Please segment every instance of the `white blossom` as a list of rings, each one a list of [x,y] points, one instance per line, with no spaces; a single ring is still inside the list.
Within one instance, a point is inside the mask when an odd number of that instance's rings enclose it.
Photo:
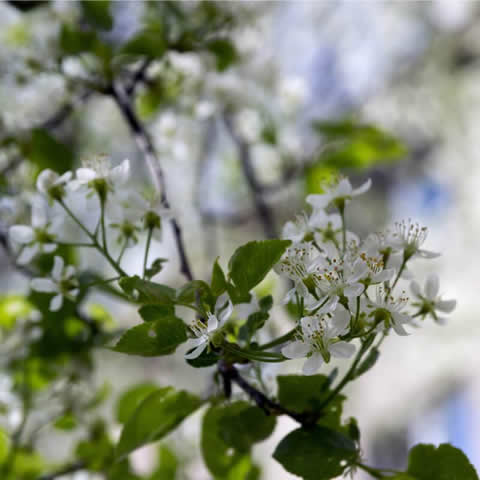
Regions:
[[[76,270],[72,265],[65,266],[63,258],[55,255],[54,260],[54,264],[50,278],[34,278],[31,282],[31,288],[36,291],[47,293],[54,293],[55,295],[50,302],[49,309],[52,311],[56,311],[60,310],[63,304],[63,300],[64,296],[73,299],[79,294],[78,282],[75,278]]]
[[[307,196],[306,201],[315,208],[320,209],[325,208],[330,204],[340,201],[346,204],[354,197],[361,195],[370,189],[371,184],[371,180],[369,179],[359,187],[354,190],[350,182],[347,178],[342,178],[338,183],[330,188],[323,194],[314,194]]]
[[[72,172],[68,171],[61,175],[55,172],[50,169],[45,169],[38,175],[36,183],[37,188],[39,192],[45,195],[56,197],[59,188],[60,190],[60,195],[64,187],[66,187],[68,183],[72,177]]]
[[[420,307],[419,313],[423,316],[430,314],[436,322],[442,325],[446,323],[446,319],[437,315],[437,311],[448,314],[452,312],[456,306],[456,300],[443,300],[439,294],[439,279],[436,274],[432,274],[427,277],[423,292],[417,281],[412,281],[410,287],[411,291],[418,300],[412,305]]]
[[[303,317],[300,322],[301,330],[296,339],[282,349],[282,353],[285,357],[293,359],[298,358],[308,357],[303,366],[303,374],[310,375],[315,374],[324,362],[329,362],[331,356],[335,357],[346,358],[350,357],[355,351],[355,346],[338,338],[347,333],[350,321],[350,314],[344,307],[338,306],[337,310],[332,314]]]
[[[217,300],[214,313],[208,312],[207,317],[207,323],[202,319],[196,319],[190,326],[190,328],[196,337],[191,339],[186,342],[187,348],[186,359],[194,359],[200,356],[210,343],[214,335],[221,330],[233,312],[233,306],[229,298],[225,294],[220,296]],[[194,350],[190,352],[191,348]]]
[[[389,237],[387,240],[388,244],[392,246],[395,249],[403,252],[404,259],[408,260],[415,257],[430,259],[438,257],[441,254],[425,250],[420,248],[426,240],[428,233],[427,227],[423,227],[418,224],[413,222],[410,219],[407,221],[396,222],[394,226],[394,231],[390,233]]]

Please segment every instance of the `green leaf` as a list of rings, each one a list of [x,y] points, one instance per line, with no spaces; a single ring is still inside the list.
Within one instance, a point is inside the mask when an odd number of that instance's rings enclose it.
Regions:
[[[149,478],[149,480],[176,480],[177,476],[178,464],[178,460],[174,452],[166,445],[160,445],[158,452],[158,466]]]
[[[269,312],[273,306],[273,299],[272,295],[268,295],[260,299],[259,303],[260,309],[264,312]]]
[[[10,440],[8,436],[4,430],[0,428],[0,465],[2,465],[3,461],[7,458],[10,447]]]
[[[251,457],[248,455],[246,455],[238,461],[232,468],[229,472],[225,480],[259,480],[261,472],[259,467],[253,463]]]
[[[219,38],[211,40],[207,43],[207,50],[211,52],[216,58],[216,66],[218,71],[224,71],[229,68],[232,64],[236,62],[238,58],[238,54],[236,49],[234,45],[230,39],[224,38]]]
[[[115,413],[117,422],[124,424],[126,423],[143,400],[149,395],[159,388],[153,383],[142,383],[130,388],[121,395],[116,404],[116,411]]]
[[[348,466],[355,462],[358,456],[354,443],[347,437],[335,431],[319,426],[315,426],[308,429],[302,428],[297,429],[287,435],[278,445],[273,456],[287,471],[301,477],[305,480],[329,480],[342,474]]]
[[[239,451],[244,452],[249,451],[253,444],[260,442],[268,438],[272,434],[276,424],[276,420],[275,416],[265,414],[263,410],[244,401],[239,401],[229,405],[224,409],[225,414],[219,422],[219,427],[220,435],[225,444]]]
[[[100,472],[109,467],[112,463],[114,450],[113,449],[113,445],[107,432],[105,423],[101,420],[97,420],[90,428],[89,436],[87,440],[83,440],[78,443],[75,450],[76,457],[83,462],[84,462],[89,470]]]
[[[209,408],[203,418],[201,438],[201,449],[203,458],[206,466],[215,478],[224,478],[231,470],[242,458],[242,454],[236,451],[226,444],[221,435],[221,421],[228,413],[228,405],[216,405]]]
[[[75,429],[77,427],[78,423],[77,418],[71,412],[65,414],[56,420],[54,424],[54,427],[60,430],[66,431],[70,431]]]
[[[180,303],[189,304],[196,302],[198,294],[198,299],[204,302],[213,307],[214,300],[211,292],[210,287],[207,283],[201,280],[195,280],[190,282],[189,282],[179,289],[177,293],[176,301]]]
[[[350,168],[368,168],[381,163],[391,162],[405,156],[407,152],[405,145],[392,135],[373,125],[360,123],[348,120],[337,122],[321,122],[317,121],[313,123],[314,129],[333,145],[319,159],[323,166],[339,169]]]
[[[84,16],[88,19],[89,23],[96,27],[106,30],[110,30],[113,26],[113,19],[110,12],[110,0],[97,0],[93,1],[89,0],[82,0],[81,5]]]
[[[144,56],[151,58],[160,58],[164,55],[167,46],[165,36],[163,24],[160,19],[157,18],[151,21],[141,30],[132,37],[121,49],[121,53],[126,54]]]
[[[164,285],[141,279],[138,275],[135,276],[122,278],[119,283],[122,289],[130,296],[135,297],[136,292],[138,294],[137,301],[141,303],[148,304],[174,305],[176,293],[174,289]]]
[[[155,320],[133,327],[125,332],[113,348],[114,351],[131,355],[148,356],[158,356],[167,355],[173,353],[179,345],[187,340],[186,327],[182,320],[172,315],[167,316],[162,316]]]
[[[243,339],[249,342],[256,331],[263,327],[266,321],[269,317],[269,313],[262,311],[261,312],[257,312],[250,314],[246,322],[240,329],[239,336]]]
[[[202,402],[198,397],[185,391],[177,391],[171,387],[161,388],[147,396],[139,406],[124,426],[116,451],[116,458],[120,460],[133,451],[142,446],[160,439],[172,431],[188,416],[201,406]]]
[[[175,311],[174,306],[166,305],[145,305],[139,309],[139,313],[142,318],[145,322],[153,322],[162,318],[167,317],[174,316]]]
[[[163,270],[163,264],[168,261],[168,259],[162,258],[156,258],[152,263],[150,267],[146,269],[145,273],[145,277],[150,280],[151,278]]]
[[[66,55],[77,55],[81,53],[94,51],[98,43],[98,39],[95,32],[78,30],[71,26],[64,24],[61,29],[59,41],[61,48]]]
[[[436,448],[434,445],[420,444],[410,450],[407,474],[412,476],[417,480],[478,480],[478,475],[466,456],[460,449],[456,448],[449,444],[442,444]]]
[[[224,293],[227,289],[227,281],[224,273],[221,267],[218,262],[218,257],[214,263],[212,272],[211,281],[211,286],[212,294],[217,297]]]
[[[380,355],[380,351],[376,348],[372,348],[367,356],[359,365],[355,371],[353,378],[357,378],[365,373],[373,367],[377,361]]]
[[[276,263],[278,262],[285,251],[291,243],[289,240],[276,240],[252,241],[238,248],[234,253],[229,262],[230,276],[238,289],[244,294],[248,293],[251,289],[261,282]]]
[[[34,129],[29,139],[24,141],[21,145],[22,153],[41,170],[49,168],[60,173],[62,173],[72,168],[74,159],[73,153],[68,146],[59,141],[44,129]]]
[[[6,295],[0,297],[0,329],[10,330],[14,327],[18,319],[25,318],[32,310],[32,306],[25,297],[18,295]]]

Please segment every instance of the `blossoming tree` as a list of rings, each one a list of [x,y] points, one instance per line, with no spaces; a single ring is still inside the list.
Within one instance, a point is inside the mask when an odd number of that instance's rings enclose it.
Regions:
[[[12,430],[0,430],[0,478],[11,480],[37,479],[52,480],[81,470],[110,480],[175,479],[175,470],[168,449],[161,450],[159,468],[147,477],[132,471],[129,455],[140,447],[163,439],[199,410],[203,411],[200,443],[203,460],[213,479],[232,480],[259,479],[260,472],[251,455],[254,445],[272,436],[278,417],[289,416],[298,425],[279,442],[272,456],[285,470],[307,480],[331,479],[361,470],[374,478],[399,480],[478,479],[477,473],[462,452],[450,445],[417,445],[410,451],[407,471],[388,470],[367,464],[362,455],[360,432],[355,418],[343,419],[344,388],[375,366],[387,335],[407,335],[426,320],[442,324],[457,302],[439,296],[439,278],[429,275],[422,289],[408,268],[413,262],[433,260],[438,254],[422,249],[428,229],[409,220],[361,238],[348,227],[345,213],[348,205],[370,189],[371,181],[354,188],[346,177],[335,177],[307,197],[309,211],[286,223],[279,238],[275,238],[275,224],[249,160],[248,140],[252,130],[237,131],[228,103],[221,119],[241,154],[242,163],[267,240],[251,241],[237,248],[223,269],[224,259],[214,261],[207,279],[195,278],[180,226],[167,192],[164,169],[148,131],[131,102],[138,82],[151,82],[146,74],[150,64],[172,51],[211,56],[220,71],[236,60],[237,51],[227,29],[232,21],[231,11],[210,2],[181,6],[173,2],[153,6],[165,16],[152,16],[146,26],[120,47],[104,40],[112,22],[109,2],[79,2],[86,29],[71,22],[62,23],[58,34],[64,75],[74,74],[85,95],[98,94],[112,98],[126,121],[150,170],[157,194],[148,196],[132,179],[129,160],[113,167],[107,157],[94,157],[78,168],[51,168],[61,161],[59,143],[47,132],[32,129],[27,140],[18,133],[3,140],[24,158],[32,154],[30,149],[37,146],[44,160],[46,142],[54,153],[48,168],[39,168],[35,175],[36,190],[29,199],[31,222],[10,224],[2,242],[16,267],[30,278],[28,296],[6,296],[0,305],[2,364],[7,380],[5,413],[14,407],[20,415]],[[121,429],[118,440],[97,409],[107,392],[86,388],[95,366],[91,354],[94,348],[110,349],[120,355],[155,357],[172,355],[178,348],[191,368],[210,368],[213,388],[203,395],[169,386],[148,384],[132,385],[118,400],[114,416]],[[84,430],[65,466],[50,465],[37,452],[36,435],[41,428],[49,424],[68,430],[80,424]],[[88,295],[98,290],[136,306],[139,324],[119,333],[106,328],[106,311],[86,308]],[[164,229],[172,229],[184,283],[178,289],[162,283],[163,258],[151,258],[152,240],[161,240]],[[266,330],[276,303],[285,304],[294,322],[286,334],[268,337]],[[273,386],[265,381],[265,367],[303,358],[298,374],[276,376]],[[258,286],[272,271],[286,287],[283,299],[259,293]],[[131,273],[125,262],[125,251],[141,247],[142,264],[138,274]],[[341,128],[372,139],[382,135],[376,127],[347,124]],[[36,422],[34,413],[53,400],[58,406],[52,418]],[[350,362],[342,376],[331,365],[332,356]],[[5,217],[16,218],[15,205],[6,199],[1,206]],[[263,134],[276,146],[272,129],[263,128]],[[95,267],[102,257],[112,275]],[[249,126],[260,120],[242,112]],[[89,258],[90,265],[79,265],[78,258]],[[394,141],[385,134],[383,144]]]

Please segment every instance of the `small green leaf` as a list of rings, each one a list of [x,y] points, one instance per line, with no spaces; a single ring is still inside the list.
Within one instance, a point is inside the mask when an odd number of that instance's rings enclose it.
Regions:
[[[238,56],[237,50],[231,40],[226,38],[219,38],[212,40],[207,43],[207,48],[211,53],[215,55],[216,59],[216,66],[218,71],[224,71],[230,67],[237,60]]]
[[[250,343],[250,341],[255,332],[263,327],[266,321],[269,317],[269,313],[263,311],[257,312],[250,314],[246,322],[240,329],[239,333],[240,337]]]
[[[211,292],[210,287],[206,282],[199,280],[194,280],[186,284],[178,290],[176,300],[179,303],[184,303],[191,304],[197,301],[197,295],[199,300],[201,300],[211,306],[213,306],[213,297]]]
[[[6,458],[7,458],[10,447],[10,440],[8,436],[4,430],[0,428],[0,465],[3,465],[2,464]]]
[[[119,442],[116,451],[116,458],[120,460],[133,451],[142,446],[160,439],[172,431],[187,417],[200,407],[202,402],[198,397],[185,391],[177,391],[171,387],[161,388],[147,396],[140,404],[123,428]]]
[[[272,295],[268,295],[260,299],[259,303],[260,309],[264,312],[269,312],[273,306],[273,299]]]
[[[275,416],[265,414],[263,410],[244,401],[238,401],[225,407],[225,414],[219,422],[220,435],[225,444],[239,451],[246,452],[251,448],[253,444],[263,441],[271,435],[276,425],[276,420]]]
[[[59,40],[61,48],[66,55],[77,55],[84,52],[90,52],[94,51],[98,43],[97,33],[88,31],[78,30],[69,25],[63,24],[60,33],[60,38]]]
[[[170,315],[161,317],[156,320],[147,322],[136,326],[126,331],[113,348],[114,351],[131,355],[148,356],[158,356],[167,355],[173,353],[179,345],[187,340],[186,327],[182,320],[174,316]]]
[[[176,480],[178,467],[179,462],[174,452],[166,445],[160,445],[158,452],[158,466],[149,478],[149,480]]]
[[[193,359],[188,359],[186,360],[189,365],[195,368],[202,368],[209,367],[216,364],[220,358],[218,354],[212,350],[205,349],[199,356]]]
[[[89,23],[96,27],[106,30],[110,30],[113,26],[113,19],[110,12],[110,0],[97,0],[93,1],[89,0],[82,0],[81,5],[83,12]]]
[[[139,384],[129,389],[121,395],[116,404],[116,420],[122,424],[126,423],[140,404],[146,397],[158,389],[156,385],[152,383],[142,383],[144,384]]]
[[[168,259],[162,258],[156,258],[152,263],[150,267],[146,269],[145,273],[145,277],[150,280],[151,278],[163,270],[163,264],[168,261]]]
[[[305,412],[315,412],[320,404],[329,392],[328,388],[330,383],[328,377],[319,374],[310,376],[300,375],[281,375],[277,376],[278,392],[278,402],[286,408],[300,413]]]
[[[56,428],[60,430],[66,431],[70,431],[75,429],[77,427],[78,423],[77,418],[71,413],[66,413],[55,421],[54,426]]]
[[[442,444],[436,448],[434,445],[420,444],[410,450],[407,474],[418,480],[478,480],[478,475],[466,456],[460,449],[456,448],[449,444]]]
[[[353,378],[357,378],[365,373],[373,367],[377,361],[380,355],[380,351],[376,348],[372,348],[367,356],[360,364],[355,371]]]
[[[273,456],[287,471],[301,477],[305,480],[329,480],[342,474],[348,466],[354,463],[358,456],[354,443],[347,437],[335,431],[319,426],[315,426],[308,429],[300,428],[288,434],[278,445]]]
[[[241,293],[245,294],[262,281],[275,264],[278,262],[285,251],[291,243],[289,240],[276,240],[252,241],[238,248],[234,253],[229,262],[230,276]]]
[[[119,283],[122,289],[129,295],[133,297],[138,293],[137,301],[141,303],[148,304],[174,305],[176,293],[174,289],[164,285],[141,279],[138,275],[131,277],[125,277],[120,280]]]
[[[151,58],[161,58],[164,54],[167,46],[165,36],[164,28],[160,19],[156,18],[149,22],[146,26],[132,37],[121,49],[121,53],[126,54],[144,56]]]
[[[214,263],[211,279],[211,288],[213,295],[217,297],[224,293],[227,289],[227,281],[224,273],[218,262],[218,257]]]

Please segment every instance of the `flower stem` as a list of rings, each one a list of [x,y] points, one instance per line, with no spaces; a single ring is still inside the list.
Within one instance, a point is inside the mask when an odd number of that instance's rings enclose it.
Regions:
[[[148,256],[152,238],[153,228],[150,227],[148,230],[147,238],[144,256],[143,267],[143,273],[142,278],[145,278],[147,268]]]
[[[298,328],[299,327],[295,327],[285,334],[270,342],[258,346],[256,350],[265,350],[285,343],[294,337],[295,334]]]

